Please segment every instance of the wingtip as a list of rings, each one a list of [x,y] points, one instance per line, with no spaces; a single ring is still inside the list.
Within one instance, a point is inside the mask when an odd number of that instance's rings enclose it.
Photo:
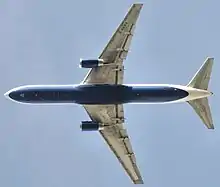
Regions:
[[[205,123],[205,124],[207,128],[207,129],[214,130],[215,129],[214,125],[212,121],[212,118],[210,123]]]
[[[214,61],[214,57],[208,56],[206,59],[206,61]]]
[[[143,5],[143,3],[134,3],[133,6],[139,6],[141,8]]]
[[[208,128],[208,129],[213,130],[215,129],[213,124],[209,127]]]
[[[137,180],[133,182],[135,183],[133,184],[144,184],[143,180]]]

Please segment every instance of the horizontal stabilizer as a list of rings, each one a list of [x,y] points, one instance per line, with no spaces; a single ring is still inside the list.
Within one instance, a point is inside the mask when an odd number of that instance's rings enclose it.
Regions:
[[[214,58],[208,57],[192,79],[187,86],[190,87],[196,88],[198,89],[207,90],[208,88],[208,86],[212,70],[213,62],[214,62]]]
[[[214,58],[208,57],[203,64],[196,73],[187,86],[192,88],[208,91],[209,93],[208,88],[211,75]],[[198,115],[206,126],[207,126],[208,129],[214,129],[214,127],[211,112],[207,96],[205,96],[205,97],[193,100],[188,101],[188,102]],[[211,92],[210,92],[210,95],[214,94]]]
[[[207,127],[209,129],[214,129],[214,127],[211,113],[210,108],[208,101],[208,100],[207,96],[206,98],[203,98],[195,100],[188,101],[188,102],[199,116],[203,122]]]

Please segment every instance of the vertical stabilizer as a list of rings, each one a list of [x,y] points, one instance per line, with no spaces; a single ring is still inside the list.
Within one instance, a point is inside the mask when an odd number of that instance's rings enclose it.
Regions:
[[[200,68],[196,73],[187,86],[190,87],[203,90],[208,90],[208,87],[211,75],[214,58],[212,58],[208,57]],[[207,96],[203,98],[189,101],[188,102],[195,111],[206,126],[209,129],[214,129],[214,127],[211,112]]]

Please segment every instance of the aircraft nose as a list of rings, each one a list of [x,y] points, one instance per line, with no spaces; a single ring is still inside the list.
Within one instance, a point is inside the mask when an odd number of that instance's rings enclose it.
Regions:
[[[12,91],[8,93],[8,97],[13,100],[18,101],[20,100],[20,97],[19,92],[15,91]]]
[[[8,99],[15,100],[15,101],[19,101],[20,99],[20,97],[19,92],[18,92],[14,90],[10,90],[3,95]]]
[[[6,91],[8,92],[4,93],[4,96],[7,98],[9,98],[10,91]]]

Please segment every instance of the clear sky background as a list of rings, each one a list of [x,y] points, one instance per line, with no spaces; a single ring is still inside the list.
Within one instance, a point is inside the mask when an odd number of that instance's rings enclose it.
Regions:
[[[9,187],[21,186],[26,187],[70,187],[74,186],[109,187],[116,186],[127,187],[134,186],[115,157],[97,132],[90,132],[82,133],[80,129],[80,121],[89,119],[83,108],[77,105],[57,106],[36,106],[22,105],[9,101],[2,95],[10,89],[17,86],[29,84],[77,84],[86,76],[87,70],[78,68],[79,58],[97,58],[134,1],[129,0],[111,1],[96,0],[92,1],[56,0],[0,0],[0,77],[0,109],[1,113],[0,138],[0,186]],[[143,186],[156,187],[196,187],[216,187],[220,185],[220,142],[219,98],[220,48],[220,13],[219,8],[220,4],[218,0],[187,0],[183,1],[167,0],[146,0],[138,21],[130,52],[126,61],[125,83],[162,83],[187,84],[207,56],[213,56],[215,60],[210,88],[215,94],[210,100],[215,128],[214,132],[206,128],[188,104],[153,105],[125,105],[126,124],[142,175],[145,182]]]

